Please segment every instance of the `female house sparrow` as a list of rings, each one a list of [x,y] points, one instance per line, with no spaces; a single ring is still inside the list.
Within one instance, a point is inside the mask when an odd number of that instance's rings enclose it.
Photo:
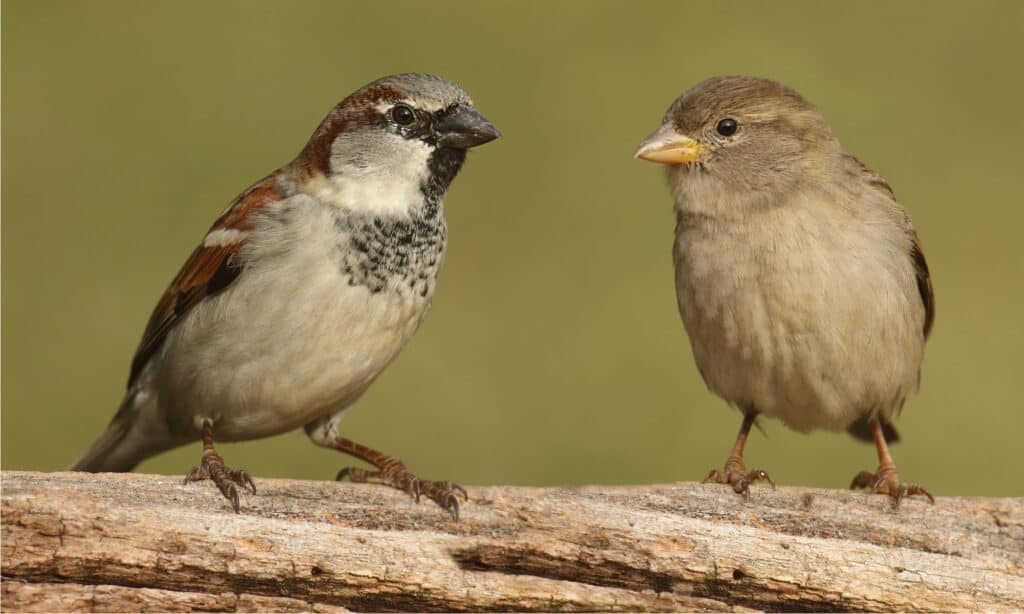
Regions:
[[[344,468],[337,477],[386,484],[418,496],[423,493],[457,518],[459,485],[417,479],[400,461],[337,435],[337,422],[411,338],[430,306],[448,235],[441,200],[465,160],[467,149],[500,137],[499,131],[474,108],[466,92],[444,79],[424,74],[399,74],[372,82],[341,101],[325,118],[296,159],[247,189],[220,215],[157,304],[133,360],[126,395],[109,428],[71,469],[82,471],[128,471],[148,456],[201,439],[204,446],[201,463],[189,473],[186,482],[210,478],[238,512],[238,486],[256,488],[247,472],[229,469],[214,449],[214,441],[240,441],[278,434],[303,426],[314,443],[339,450],[374,465],[378,471]]]
[[[876,443],[880,464],[876,473],[860,472],[851,485],[889,494],[895,506],[908,494],[932,495],[919,486],[902,484],[885,442],[898,439],[889,422],[918,387],[925,342],[934,320],[934,297],[925,259],[912,223],[885,180],[844,150],[817,109],[791,89],[767,79],[726,75],[709,79],[688,90],[669,107],[661,127],[645,139],[634,154],[639,158],[667,165],[667,179],[674,196],[677,220],[674,259],[678,304],[698,368],[709,389],[745,413],[740,433],[722,471],[712,470],[705,479],[729,484],[746,497],[751,480],[772,480],[764,470],[746,471],[741,457],[748,432],[758,414],[780,418],[786,425],[803,433],[814,428],[845,430]]]

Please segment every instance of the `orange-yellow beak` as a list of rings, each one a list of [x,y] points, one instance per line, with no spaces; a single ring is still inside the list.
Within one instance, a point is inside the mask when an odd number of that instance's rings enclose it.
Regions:
[[[671,123],[667,123],[645,138],[640,144],[635,153],[634,157],[658,163],[671,165],[687,163],[695,161],[701,153],[702,145],[697,141],[685,135],[679,133]]]

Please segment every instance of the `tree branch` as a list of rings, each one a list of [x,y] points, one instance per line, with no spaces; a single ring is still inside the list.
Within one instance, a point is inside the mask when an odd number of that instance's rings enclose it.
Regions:
[[[228,503],[210,483],[183,485],[178,477],[144,475],[4,472],[2,476],[2,610],[113,611],[125,610],[334,611],[345,608],[364,611],[541,610],[545,611],[708,610],[1024,610],[1024,499],[940,498],[933,506],[919,500],[905,501],[899,511],[891,510],[886,497],[843,491],[754,487],[749,502],[722,486],[685,483],[664,486],[560,488],[474,487],[457,523],[428,500],[416,506],[403,494],[383,487],[327,482],[258,480],[259,495],[242,497],[242,514],[232,514]]]

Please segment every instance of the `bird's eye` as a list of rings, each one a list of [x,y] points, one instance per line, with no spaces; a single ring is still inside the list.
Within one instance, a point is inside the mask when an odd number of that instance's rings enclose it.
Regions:
[[[716,131],[721,135],[726,137],[734,135],[738,128],[738,123],[733,118],[726,118],[719,121],[716,127]]]
[[[414,111],[408,106],[404,104],[398,104],[393,107],[391,111],[391,117],[396,124],[405,125],[412,123],[415,117]]]

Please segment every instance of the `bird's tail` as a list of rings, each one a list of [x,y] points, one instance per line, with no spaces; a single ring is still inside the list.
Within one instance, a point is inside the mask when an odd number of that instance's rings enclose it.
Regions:
[[[135,425],[137,412],[131,408],[132,399],[129,394],[105,431],[70,469],[70,471],[95,472],[125,472],[130,471],[149,454],[138,445],[138,435],[131,432]]]

